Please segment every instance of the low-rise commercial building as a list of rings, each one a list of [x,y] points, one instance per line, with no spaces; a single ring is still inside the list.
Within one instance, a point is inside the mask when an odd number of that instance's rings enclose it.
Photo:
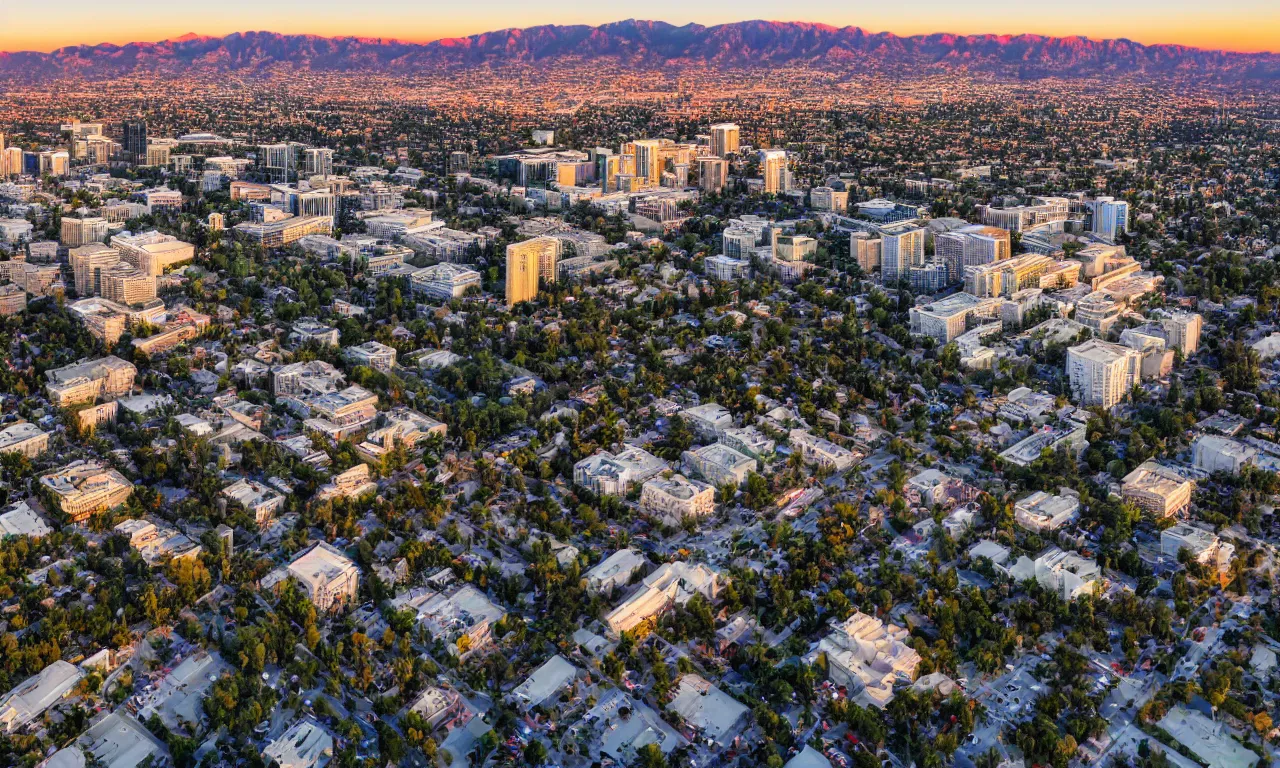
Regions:
[[[1169,467],[1149,460],[1138,467],[1124,477],[1122,483],[1122,495],[1124,500],[1160,518],[1168,517],[1189,506],[1194,488],[1194,483]]]
[[[58,470],[40,477],[40,486],[49,491],[63,513],[76,523],[83,522],[92,515],[112,508],[124,503],[132,493],[133,484],[119,472],[96,461],[77,460]]]
[[[263,578],[262,585],[265,589],[278,589],[289,579],[295,580],[317,608],[322,611],[334,610],[354,602],[358,593],[359,571],[355,563],[339,550],[326,542],[319,542],[295,558],[289,565],[275,570]]]
[[[725,485],[737,486],[745,482],[748,474],[756,470],[757,466],[756,460],[721,443],[715,443],[683,452],[682,461],[687,471],[704,479],[717,487]]]
[[[715,487],[709,484],[689,479],[677,474],[669,478],[657,477],[646,481],[643,486],[640,499],[640,506],[647,514],[662,518],[668,525],[678,525],[686,518],[701,518],[712,514],[715,509]]]

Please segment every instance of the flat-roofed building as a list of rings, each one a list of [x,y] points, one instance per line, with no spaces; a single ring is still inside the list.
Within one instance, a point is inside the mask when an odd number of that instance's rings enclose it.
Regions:
[[[1069,489],[1061,488],[1061,495],[1055,495],[1042,491],[1038,491],[1016,502],[1015,507],[1015,521],[1025,529],[1038,533],[1053,531],[1074,520],[1078,517],[1080,506],[1078,495]]]
[[[721,429],[719,441],[739,452],[758,460],[765,460],[774,454],[776,447],[776,442],[763,433],[755,426],[750,425],[743,427],[730,427]]]
[[[640,507],[650,515],[663,518],[665,522],[671,525],[678,525],[686,518],[698,519],[712,514],[715,509],[715,490],[714,486],[676,474],[669,478],[659,477],[648,480],[643,485],[640,500]]]
[[[697,674],[690,673],[682,676],[676,686],[674,697],[667,707],[680,716],[683,722],[693,727],[700,736],[723,750],[731,745],[735,737],[743,731],[746,726],[750,709]]]
[[[358,593],[359,571],[355,563],[334,546],[326,542],[318,542],[284,567],[275,570],[263,578],[262,585],[265,589],[277,589],[290,578],[295,580],[319,610],[328,612],[353,603]]]
[[[132,388],[137,370],[135,366],[115,356],[108,356],[97,360],[85,361],[47,371],[46,393],[54,406],[63,407],[94,401],[98,398],[113,399],[128,393]]]
[[[543,664],[511,692],[510,697],[521,710],[527,711],[542,704],[562,690],[570,686],[578,676],[579,670],[561,655],[555,654]]]
[[[701,405],[693,406],[682,410],[680,415],[699,437],[705,440],[716,440],[722,430],[733,426],[733,416],[727,409],[716,403],[707,403]]]
[[[100,242],[94,242],[73,248],[69,252],[68,259],[73,272],[75,290],[80,297],[102,295],[102,274],[121,262],[119,250]]]
[[[886,232],[881,238],[881,279],[885,285],[894,285],[900,280],[907,278],[911,267],[923,265],[925,258],[924,247],[927,230],[923,228],[912,228],[907,230]]]
[[[463,659],[476,651],[488,648],[493,642],[492,626],[506,615],[506,611],[473,585],[465,583],[439,591],[431,589],[416,589],[391,601],[396,610],[411,610],[415,612],[419,626],[428,632],[432,639],[442,641],[453,655]]]
[[[1213,532],[1199,527],[1183,523],[1179,523],[1160,532],[1160,542],[1162,555],[1176,560],[1182,550],[1187,550],[1194,561],[1214,569],[1220,575],[1228,573],[1235,549],[1234,545],[1224,541]]]
[[[965,293],[958,293],[930,303],[909,308],[910,334],[934,338],[940,344],[947,344],[967,331],[971,324],[999,318],[1001,300],[994,298],[981,298]]]
[[[308,416],[306,423],[307,428],[320,432],[334,440],[342,440],[370,425],[377,414],[378,395],[357,385],[352,385],[340,391],[316,396],[304,401],[292,400],[287,404]]]
[[[35,458],[47,449],[49,440],[49,434],[30,422],[21,421],[9,425],[0,430],[0,453],[18,453],[30,458]]]
[[[804,462],[811,465],[838,471],[846,470],[863,458],[853,451],[802,429],[792,429],[788,435],[788,442],[792,449],[796,451]]]
[[[124,503],[132,493],[133,485],[123,474],[96,461],[78,460],[39,478],[39,485],[50,493],[61,510],[75,523],[81,523],[94,514],[111,509]]]
[[[1203,317],[1196,313],[1181,311],[1171,311],[1159,320],[1165,332],[1169,346],[1180,350],[1184,356],[1194,355],[1198,348],[1203,326]]]
[[[339,346],[340,333],[336,328],[311,318],[300,318],[291,327],[289,337],[290,341],[299,345],[314,341],[324,346]]]
[[[388,374],[396,366],[397,349],[376,341],[371,340],[360,345],[347,348],[344,353],[352,363],[369,367]]]
[[[282,768],[316,768],[328,762],[333,755],[334,743],[332,735],[314,718],[308,715],[292,725],[284,734],[266,746],[262,753],[268,764],[274,764]]]
[[[100,295],[107,300],[126,306],[140,305],[157,298],[157,282],[155,276],[125,262],[120,262],[99,273]]]
[[[255,518],[255,522],[260,526],[268,524],[285,504],[285,496],[264,484],[248,479],[241,479],[221,490],[223,495],[240,504]]]
[[[644,579],[639,589],[604,618],[604,623],[616,637],[626,631],[646,634],[655,626],[658,618],[673,607],[685,605],[695,595],[699,594],[713,602],[726,582],[719,572],[704,564],[694,564],[678,561],[662,565]]]
[[[1140,379],[1141,354],[1131,348],[1097,339],[1091,339],[1081,344],[1068,348],[1066,366],[1070,390],[1076,402],[1088,406],[1098,406],[1109,409],[1124,399],[1132,388]]]
[[[757,466],[756,460],[722,443],[715,443],[683,452],[682,461],[687,471],[703,478],[717,487],[724,485],[740,486],[746,479],[749,473],[756,470]]]
[[[309,235],[330,235],[333,230],[333,216],[290,216],[285,218],[267,222],[248,221],[237,224],[233,229],[237,234],[250,242],[265,248],[276,248],[291,244]]]
[[[974,225],[936,234],[934,238],[935,258],[946,266],[948,282],[957,282],[965,278],[968,267],[987,265],[1009,259],[1011,255],[1011,236],[1008,230],[993,226]],[[969,291],[980,296],[985,294]]]
[[[1149,459],[1122,479],[1122,496],[1125,501],[1160,518],[1168,517],[1189,506],[1194,488],[1194,483],[1173,469]]]
[[[46,522],[24,501],[17,501],[0,510],[0,539],[12,536],[27,536],[38,539],[50,534],[52,530]]]
[[[851,697],[861,697],[872,705],[882,709],[893,700],[895,684],[913,681],[922,658],[907,642],[910,633],[905,628],[885,623],[876,617],[856,612],[847,619],[833,624],[833,631],[820,641],[813,655],[825,657],[829,676],[833,682],[848,689]]]
[[[76,248],[94,242],[103,242],[107,237],[109,230],[109,225],[105,218],[97,217],[85,217],[81,218],[63,217],[61,221],[61,244],[69,248]]]
[[[333,477],[329,483],[319,488],[315,498],[320,501],[337,498],[359,498],[368,494],[375,493],[378,489],[377,483],[373,481],[369,466],[365,463],[360,463]]]
[[[377,461],[399,445],[412,449],[433,435],[444,437],[447,433],[447,426],[443,423],[406,407],[398,407],[385,414],[386,421],[385,425],[371,431],[357,447],[357,452],[366,460]]]
[[[0,285],[0,316],[10,316],[24,311],[27,305],[27,298],[25,289],[21,286],[14,284]]]
[[[320,360],[288,364],[272,369],[272,384],[274,394],[278,397],[284,396],[309,397],[334,392],[345,383],[345,378],[341,372],[332,365]]]
[[[590,569],[584,575],[588,592],[598,595],[608,595],[618,588],[628,586],[638,571],[641,576],[650,563],[637,549],[625,548],[617,551]]]
[[[195,253],[195,245],[181,241],[175,237],[154,230],[134,235],[123,233],[112,237],[110,243],[120,254],[121,259],[147,274],[158,276],[171,268],[193,260]]]
[[[60,699],[68,695],[78,682],[84,677],[84,673],[74,665],[62,660],[57,660],[17,685],[0,700],[0,728],[6,733],[12,733],[39,718]]]
[[[509,308],[518,303],[531,300],[536,297],[540,279],[555,283],[557,276],[557,262],[561,245],[558,239],[548,236],[541,236],[524,241],[507,245],[506,252],[506,303]]]
[[[669,468],[666,462],[641,448],[630,446],[615,454],[603,450],[574,464],[574,483],[598,495],[624,496],[630,485],[642,483]]]
[[[168,749],[133,716],[122,708],[97,722],[78,739],[78,746],[94,758],[95,764],[107,768],[133,768],[146,762],[150,764],[161,764],[168,759]],[[64,752],[74,748],[63,748]]]
[[[481,274],[477,271],[457,264],[441,263],[417,270],[410,274],[410,286],[414,292],[431,299],[446,301],[461,297],[471,288],[479,289],[481,285]]]
[[[1020,582],[1033,579],[1062,599],[1070,601],[1087,594],[1097,594],[1101,585],[1102,572],[1097,563],[1072,552],[1065,551],[1057,547],[1049,547],[1033,560],[1024,555],[1008,570],[1014,580]]]
[[[1252,464],[1258,453],[1253,447],[1229,438],[1212,435],[1201,435],[1193,445],[1194,466],[1208,472],[1226,472],[1237,475],[1246,465]]]

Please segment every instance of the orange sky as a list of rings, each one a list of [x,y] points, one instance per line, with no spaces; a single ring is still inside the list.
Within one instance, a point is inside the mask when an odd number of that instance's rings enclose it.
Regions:
[[[187,11],[156,0],[132,0],[128,15],[97,0],[62,0],[55,18],[49,16],[49,5],[31,0],[3,0],[7,24],[0,25],[0,50],[50,50],[63,45],[163,40],[189,32],[216,36],[250,29],[331,36],[354,35],[426,41],[499,29],[544,24],[601,23],[638,15],[679,24],[693,22],[707,25],[751,18],[777,18],[782,8],[765,0],[705,1],[694,6],[674,0],[652,0],[641,8],[629,3],[610,11],[608,3],[568,0],[553,6],[494,0],[462,9],[434,9],[404,0],[367,0],[355,5],[339,0],[279,0],[268,4],[250,0],[223,0],[212,15],[200,9]],[[1124,37],[1146,43],[1169,43],[1243,51],[1280,50],[1280,3],[1276,0],[1224,0],[1211,4],[1186,0],[1085,0],[1048,6],[1019,0],[917,0],[906,15],[898,4],[838,5],[830,0],[794,0],[784,9],[790,18],[890,31],[903,35],[937,32],[1014,34],[1083,35],[1094,38]]]

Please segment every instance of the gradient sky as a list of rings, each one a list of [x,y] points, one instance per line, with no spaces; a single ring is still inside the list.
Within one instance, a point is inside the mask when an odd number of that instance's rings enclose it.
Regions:
[[[678,24],[693,22],[707,25],[749,19],[805,20],[907,35],[930,32],[1071,35],[1105,38],[1123,37],[1146,43],[1170,43],[1244,51],[1280,50],[1280,0],[1078,0],[1045,4],[1028,0],[915,0],[909,3],[820,0],[796,0],[783,4],[761,0],[650,0],[644,4],[574,0],[546,3],[511,0],[442,3],[437,0],[221,0],[203,3],[175,3],[164,0],[130,0],[120,3],[97,0],[0,0],[0,51],[49,50],[65,45],[162,40],[190,32],[211,36],[253,30],[326,35],[352,35],[422,41],[539,24],[595,24],[629,18],[656,19]]]

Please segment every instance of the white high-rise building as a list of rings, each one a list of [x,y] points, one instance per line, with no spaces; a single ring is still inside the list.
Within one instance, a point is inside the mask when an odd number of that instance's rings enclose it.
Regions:
[[[1081,405],[1098,406],[1108,409],[1123,400],[1133,385],[1140,380],[1141,353],[1128,347],[1096,339],[1092,339],[1068,349],[1066,366],[1071,394]]]
[[[760,164],[764,186],[763,193],[779,195],[788,191],[790,187],[790,176],[786,151],[778,149],[760,150]]]
[[[926,230],[922,228],[914,228],[902,232],[883,235],[882,241],[881,264],[882,282],[887,285],[896,283],[907,276],[910,268],[924,264],[924,251]]]
[[[1090,214],[1092,232],[1113,242],[1117,236],[1128,232],[1128,226],[1129,206],[1127,202],[1109,197],[1100,197],[1093,200],[1085,201],[1084,205]]]
[[[721,159],[725,158],[730,154],[738,152],[740,144],[740,131],[739,126],[733,123],[719,123],[710,126],[710,149],[712,154]]]

